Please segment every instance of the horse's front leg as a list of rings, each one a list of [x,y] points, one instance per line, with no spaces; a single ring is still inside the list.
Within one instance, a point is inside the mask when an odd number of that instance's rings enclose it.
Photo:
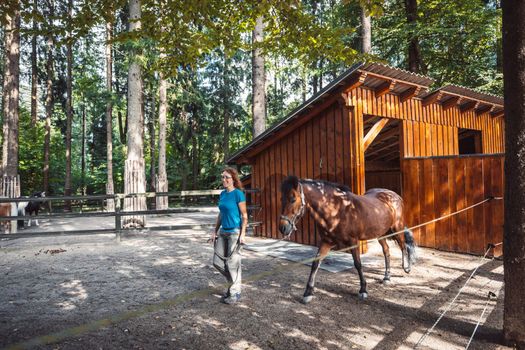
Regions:
[[[367,298],[366,281],[363,274],[361,260],[360,261],[360,256],[359,247],[358,247],[351,250],[352,256],[354,261],[354,265],[358,272],[360,280],[360,284],[359,299],[363,300]]]
[[[312,301],[315,282],[315,277],[320,265],[322,261],[326,256],[329,252],[331,248],[330,243],[322,242],[315,259],[312,263],[310,276],[303,296],[303,303],[306,304]]]
[[[388,242],[387,244],[386,239],[381,239],[377,241],[380,243],[380,244],[382,248],[384,256],[385,262],[385,270],[383,282],[384,283],[386,284],[390,282],[390,256]]]

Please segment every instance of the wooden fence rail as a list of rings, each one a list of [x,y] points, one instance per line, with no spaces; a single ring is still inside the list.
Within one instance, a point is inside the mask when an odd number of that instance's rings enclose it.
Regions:
[[[123,227],[121,218],[132,215],[139,216],[198,212],[201,211],[198,207],[180,208],[175,208],[159,210],[133,210],[121,211],[120,201],[129,198],[155,198],[159,196],[182,199],[190,197],[218,196],[223,190],[197,190],[195,191],[163,192],[153,192],[122,194],[77,196],[56,196],[39,198],[38,200],[42,202],[55,202],[76,201],[80,202],[91,201],[95,201],[114,200],[116,204],[115,211],[95,212],[81,212],[75,213],[71,212],[42,214],[37,216],[0,216],[0,221],[5,220],[15,220],[42,219],[61,219],[85,217],[115,217],[115,229],[109,229],[82,230],[62,231],[30,232],[15,234],[0,234],[0,238],[14,238],[36,236],[47,236],[61,234],[85,234],[106,233],[115,232],[120,240],[120,235],[128,229]],[[146,230],[165,230],[188,229],[196,226],[194,225],[168,225],[164,226],[147,227]],[[27,201],[29,198],[0,198],[0,203],[14,203]],[[259,205],[250,203],[247,207],[249,213],[256,212],[261,209]],[[250,215],[251,221],[248,226],[254,227],[261,224],[253,220],[254,216]],[[259,189],[245,189],[246,194],[259,193]],[[214,224],[202,224],[197,226],[213,226]],[[104,204],[99,207],[104,208]]]

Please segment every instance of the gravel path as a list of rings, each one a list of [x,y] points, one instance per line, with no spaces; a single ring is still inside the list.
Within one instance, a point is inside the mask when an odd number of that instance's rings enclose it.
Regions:
[[[358,278],[353,269],[335,273],[319,270],[314,300],[307,306],[300,303],[309,267],[248,250],[244,250],[243,273],[246,282],[241,303],[233,306],[219,304],[219,297],[224,288],[224,279],[211,265],[212,247],[206,243],[207,235],[203,230],[139,233],[125,237],[117,244],[114,235],[42,237],[0,241],[0,348],[77,349],[411,349],[425,331],[430,327],[463,285],[474,268],[481,263],[481,267],[452,308],[422,345],[421,349],[464,349],[486,302],[486,296],[489,290],[498,294],[497,300],[489,302],[487,312],[470,349],[507,349],[497,344],[502,326],[503,304],[503,262],[419,248],[419,262],[408,276],[401,269],[398,250],[392,242],[392,285],[381,285],[382,268],[364,267],[368,281],[369,297],[365,302],[357,300]]]

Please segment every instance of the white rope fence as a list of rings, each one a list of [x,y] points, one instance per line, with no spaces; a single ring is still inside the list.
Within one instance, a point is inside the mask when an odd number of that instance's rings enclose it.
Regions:
[[[392,233],[381,237],[377,238],[378,241],[384,239],[389,238],[404,232],[408,229],[409,230],[413,230],[427,225],[436,222],[450,217],[471,209],[492,200],[501,200],[503,197],[489,197],[489,198],[457,211],[447,214],[435,219],[401,230]],[[352,246],[343,248],[337,251],[340,252],[344,252],[359,247],[359,244],[357,244]],[[371,242],[377,239],[371,239],[366,242]]]
[[[500,242],[496,245],[489,245],[484,255],[480,258],[480,262],[477,266],[472,272],[469,277],[452,300],[445,309],[440,315],[433,325],[422,335],[414,347],[414,349],[418,348],[428,336],[434,329],[444,316],[451,308],[453,306],[457,299],[463,291],[466,286],[473,277],[481,265],[483,260],[485,259],[489,251],[496,246],[501,244]],[[473,333],[471,339],[472,339],[474,335]],[[476,326],[475,332],[477,330]]]

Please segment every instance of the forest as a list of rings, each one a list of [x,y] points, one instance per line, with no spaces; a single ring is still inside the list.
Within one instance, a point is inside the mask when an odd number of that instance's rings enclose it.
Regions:
[[[10,0],[1,4],[1,72],[2,77],[3,171],[20,175],[21,195],[44,189],[49,195],[119,193],[124,190],[125,161],[137,154],[146,180],[146,191],[175,190],[216,188],[220,183],[218,175],[228,156],[319,91],[354,62],[375,61],[432,77],[438,86],[451,83],[499,95],[503,92],[501,25],[501,9],[498,1],[485,0],[379,1],[335,0],[307,1],[164,1]],[[16,112],[10,103],[13,76],[19,76],[17,88],[19,107]],[[18,125],[16,140],[7,136],[16,121]],[[12,45],[19,45],[19,59],[13,54]]]

